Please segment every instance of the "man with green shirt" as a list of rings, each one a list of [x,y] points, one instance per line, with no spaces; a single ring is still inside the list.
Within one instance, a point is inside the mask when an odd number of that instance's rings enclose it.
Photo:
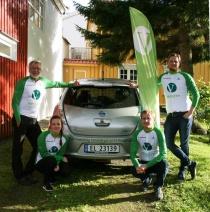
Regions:
[[[132,139],[130,153],[131,160],[134,166],[131,168],[131,172],[134,177],[140,178],[142,182],[141,189],[143,192],[148,190],[151,179],[150,175],[156,173],[156,180],[153,184],[155,193],[155,200],[159,200],[163,199],[163,194],[162,189],[167,172],[168,163],[166,159],[167,153],[164,134],[159,128],[155,127],[155,113],[151,110],[145,110],[141,112],[141,116],[142,126],[138,130],[133,133]],[[137,153],[139,154],[139,158],[136,158]]]
[[[78,86],[79,83],[76,81],[72,84],[61,82],[52,81],[46,78],[40,76],[42,69],[42,65],[40,61],[33,60],[29,64],[29,70],[30,76],[28,76],[19,80],[16,85],[15,88],[12,101],[12,106],[14,114],[12,119],[14,131],[14,137],[12,151],[12,167],[14,175],[17,180],[17,182],[23,185],[28,186],[32,184],[37,182],[37,179],[32,176],[32,172],[34,171],[34,163],[36,155],[37,149],[37,139],[41,132],[41,129],[37,121],[37,118],[39,111],[40,106],[45,93],[45,89],[52,88],[60,88]],[[27,137],[32,147],[32,151],[29,159],[24,169],[21,157],[23,150],[23,142],[25,137]]]
[[[158,84],[163,86],[164,93],[166,101],[166,106],[167,116],[166,120],[164,124],[164,130],[166,141],[167,148],[179,159],[180,165],[177,180],[181,181],[185,180],[186,174],[186,170],[190,171],[191,179],[195,179],[196,173],[197,161],[191,161],[189,157],[189,141],[191,129],[193,118],[193,113],[198,103],[200,96],[198,90],[194,81],[192,77],[188,73],[180,71],[181,59],[180,54],[172,53],[168,58],[167,62],[169,71],[160,75],[158,80]],[[179,132],[180,142],[180,148],[175,142],[175,137],[177,132]],[[192,101],[189,96],[190,92],[192,99]]]

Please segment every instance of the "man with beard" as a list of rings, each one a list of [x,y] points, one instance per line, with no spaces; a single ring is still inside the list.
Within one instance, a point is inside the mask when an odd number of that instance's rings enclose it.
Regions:
[[[52,88],[60,88],[77,86],[80,84],[76,81],[70,84],[63,82],[56,82],[40,76],[42,69],[42,65],[40,61],[34,60],[29,63],[29,71],[30,75],[26,77],[19,80],[16,84],[12,101],[12,105],[14,113],[12,120],[14,131],[14,135],[12,151],[12,167],[14,175],[17,180],[21,185],[28,186],[34,183],[38,183],[38,180],[32,176],[32,172],[33,172],[35,168],[34,164],[37,150],[37,138],[41,133],[41,129],[38,122],[37,123],[37,118],[40,106],[45,93],[45,89]],[[27,137],[32,147],[32,151],[29,159],[25,167],[23,167],[22,158],[21,158],[23,151],[23,142],[25,137]]]

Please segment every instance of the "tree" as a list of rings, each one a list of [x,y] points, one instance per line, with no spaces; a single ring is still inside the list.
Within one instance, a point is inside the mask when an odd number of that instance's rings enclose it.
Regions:
[[[111,66],[121,65],[129,55],[130,60],[131,59],[135,58],[131,26],[130,20],[129,7],[133,7],[141,11],[148,19],[153,29],[156,41],[157,53],[157,57],[160,62],[164,62],[165,58],[172,52],[180,53],[182,60],[181,66],[183,71],[187,72],[193,75],[193,64],[204,61],[209,61],[209,31],[208,0],[127,0],[123,1],[117,0],[108,1],[98,0],[90,0],[89,7],[84,7],[79,4],[74,2],[77,10],[89,21],[93,23],[97,26],[97,32],[92,32],[78,27],[78,29],[86,39],[90,41],[92,47],[102,49],[102,52],[98,56],[98,61],[103,64]]]

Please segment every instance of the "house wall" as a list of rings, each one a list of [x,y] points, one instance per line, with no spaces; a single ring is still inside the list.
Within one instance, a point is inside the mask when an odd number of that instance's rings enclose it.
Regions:
[[[57,7],[53,4],[51,0],[44,0],[45,5],[43,30],[39,28],[29,19],[28,34],[29,38],[28,43],[28,62],[34,59],[38,59],[42,62],[43,66],[42,76],[55,81],[63,81],[63,73],[62,69],[63,55],[63,50],[62,46],[63,42],[62,33],[62,14],[58,11]],[[54,88],[52,89],[47,89],[45,97],[41,105],[41,109],[39,113],[38,120],[51,116],[53,111],[54,107],[58,101],[63,89]]]
[[[116,67],[112,67],[104,66],[100,64],[97,63],[93,64],[87,63],[83,63],[80,61],[81,63],[69,63],[64,61],[63,68],[64,77],[64,81],[70,81],[75,80],[79,78],[103,78],[101,77],[108,78],[118,78],[118,68]]]
[[[12,123],[11,119],[13,113],[11,104],[15,85],[18,80],[26,75],[27,65],[27,42],[28,36],[27,32],[28,20],[28,0],[0,0],[0,31],[8,35],[18,41],[17,54],[17,61],[13,61],[4,57],[0,56],[0,117],[0,140],[7,137],[11,135],[13,131],[12,128]]]
[[[80,15],[77,11],[70,13],[63,17],[63,35],[66,39],[67,38],[70,43],[71,47],[86,47],[86,42],[84,38],[79,31],[76,30],[76,25],[80,26],[81,27],[86,29],[87,27],[87,22],[84,17],[85,16]]]
[[[63,38],[62,41],[62,58],[69,58],[69,52],[70,44],[67,40]]]

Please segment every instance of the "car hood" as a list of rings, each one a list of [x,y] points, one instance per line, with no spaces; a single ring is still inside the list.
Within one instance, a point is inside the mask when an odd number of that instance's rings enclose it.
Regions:
[[[83,136],[120,136],[124,136],[132,134],[135,130],[139,123],[140,118],[139,107],[136,106],[118,109],[93,109],[76,107],[74,106],[64,105],[64,113],[68,127],[71,133]]]

